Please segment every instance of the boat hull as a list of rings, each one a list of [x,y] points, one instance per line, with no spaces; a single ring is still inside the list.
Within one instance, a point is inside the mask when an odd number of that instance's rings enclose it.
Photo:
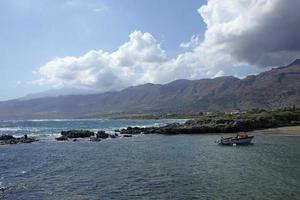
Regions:
[[[250,136],[246,138],[241,138],[235,139],[237,138],[229,139],[221,139],[219,143],[219,144],[226,145],[235,145],[233,144],[239,145],[246,144],[250,144],[254,136]]]

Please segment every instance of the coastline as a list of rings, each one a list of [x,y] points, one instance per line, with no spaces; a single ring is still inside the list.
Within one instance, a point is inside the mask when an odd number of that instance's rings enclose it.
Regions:
[[[270,128],[264,129],[251,131],[250,133],[254,135],[267,135],[284,136],[300,136],[300,126],[285,126],[283,127],[274,128]]]
[[[240,132],[247,132],[254,135],[267,134],[293,136],[300,136],[300,108],[290,107],[292,108],[284,108],[270,111],[262,110],[253,110],[246,112],[240,112],[226,113],[222,112],[208,113],[199,113],[196,115],[191,115],[187,114],[183,115],[164,115],[163,119],[170,119],[166,116],[182,121],[166,121],[159,125],[154,125],[153,118],[152,120],[143,118],[137,119],[143,121],[140,124],[136,122],[127,124],[126,121],[120,120],[109,125],[110,126],[117,127],[111,130],[97,128],[97,132],[94,131],[90,125],[84,126],[75,125],[77,120],[89,120],[87,119],[78,119],[74,120],[74,125],[70,127],[66,127],[66,123],[64,121],[54,120],[50,120],[55,126],[59,124],[60,128],[51,133],[49,131],[47,134],[60,133],[60,137],[54,138],[59,141],[65,141],[69,139],[75,141],[79,138],[84,138],[89,139],[92,141],[101,141],[101,139],[124,137],[131,137],[135,135],[144,134],[180,135],[213,134],[234,134]],[[33,142],[37,140],[31,133],[27,131],[23,135],[14,136],[5,132],[6,135],[1,135],[0,140],[0,144],[7,144],[26,143]],[[47,121],[34,120],[29,122],[32,123],[43,123],[47,125]],[[150,120],[152,124],[144,125],[145,120]],[[106,120],[102,121],[97,119],[101,121],[98,126],[103,124]],[[27,134],[34,137],[32,138],[27,138]],[[162,120],[162,115],[161,115],[159,120]],[[44,132],[49,130],[40,130]]]

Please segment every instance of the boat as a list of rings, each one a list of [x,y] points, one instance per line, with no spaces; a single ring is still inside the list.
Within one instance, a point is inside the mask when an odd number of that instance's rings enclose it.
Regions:
[[[236,136],[223,138],[222,136],[221,138],[218,142],[219,144],[226,145],[240,145],[251,144],[252,138],[253,140],[254,136],[250,136],[245,133],[238,133]]]

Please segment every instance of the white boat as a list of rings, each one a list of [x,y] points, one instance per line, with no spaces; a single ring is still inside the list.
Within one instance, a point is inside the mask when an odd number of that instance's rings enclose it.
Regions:
[[[226,145],[235,145],[250,144],[252,140],[255,137],[253,136],[248,136],[247,134],[243,133],[241,134],[237,134],[236,136],[232,137],[228,137],[224,138],[222,137],[218,142],[219,144]]]

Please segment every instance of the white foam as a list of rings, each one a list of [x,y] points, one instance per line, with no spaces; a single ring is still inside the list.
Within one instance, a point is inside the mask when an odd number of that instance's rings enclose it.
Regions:
[[[4,128],[0,128],[0,131],[13,132],[24,130],[22,128],[18,127],[12,127],[10,128],[6,127]]]

